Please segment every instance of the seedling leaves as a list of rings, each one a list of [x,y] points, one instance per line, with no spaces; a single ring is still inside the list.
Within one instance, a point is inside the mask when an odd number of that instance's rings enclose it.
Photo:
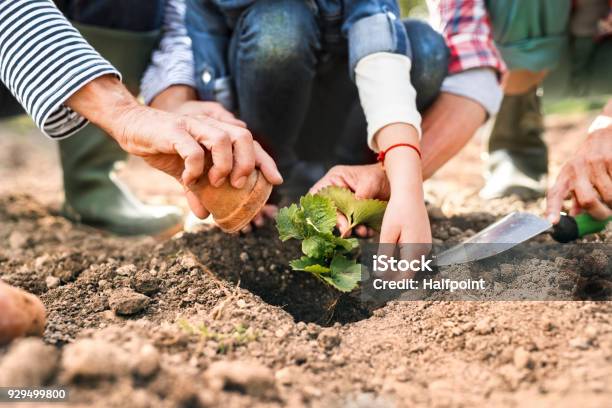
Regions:
[[[303,212],[296,204],[292,204],[291,206],[280,209],[276,218],[277,228],[279,232],[279,236],[282,241],[285,241],[292,238],[297,239],[303,239],[305,234],[306,225]]]
[[[332,260],[331,265],[331,274],[328,276],[320,276],[331,285],[343,292],[349,292],[356,287],[361,278],[361,265],[354,260],[346,258],[344,255],[336,254]]]
[[[309,272],[322,281],[343,292],[348,292],[354,289],[360,280],[361,274],[361,267],[355,260],[350,257],[351,252],[358,247],[358,241],[354,238],[345,239],[333,234],[338,210],[346,215],[352,227],[359,224],[364,224],[374,228],[380,228],[386,204],[377,200],[357,200],[349,190],[335,187],[328,187],[318,194],[305,196],[300,199],[300,205],[293,204],[280,210],[277,216],[277,227],[281,241],[296,239],[303,241],[301,248],[304,256],[289,263],[294,270]]]
[[[300,199],[300,204],[303,210],[304,216],[308,225],[312,227],[319,233],[331,234],[336,223],[336,208],[333,202],[321,196],[308,194]]]
[[[317,195],[328,198],[332,201],[341,213],[345,215],[351,228],[361,224],[371,227],[375,230],[380,231],[381,226],[387,203],[383,201],[374,199],[357,199],[352,192],[345,188],[334,186],[330,186],[321,190]]]

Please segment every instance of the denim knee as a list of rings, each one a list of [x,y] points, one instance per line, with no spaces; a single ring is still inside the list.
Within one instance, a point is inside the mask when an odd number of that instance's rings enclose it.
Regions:
[[[236,28],[234,41],[237,48],[235,55],[237,63],[246,62],[256,69],[263,69],[267,71],[283,69],[294,67],[314,67],[316,60],[315,54],[319,46],[319,31],[314,11],[304,0],[259,0],[251,5],[243,14]]]
[[[428,24],[422,21],[408,19],[410,20],[403,20],[411,46],[412,58],[411,81],[417,92],[417,106],[420,112],[424,110],[431,105],[438,95],[443,81],[447,75],[450,53],[443,37]]]

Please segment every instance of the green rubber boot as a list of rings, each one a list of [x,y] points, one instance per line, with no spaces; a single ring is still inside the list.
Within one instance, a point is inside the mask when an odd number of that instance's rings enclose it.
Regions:
[[[544,196],[546,189],[546,179],[548,163],[547,147],[543,139],[543,119],[537,89],[532,90],[522,95],[505,96],[488,141],[488,156],[486,160],[486,184],[480,192],[480,196],[485,199],[499,198],[514,194],[525,200],[533,199]]]
[[[64,214],[68,219],[122,235],[168,235],[181,229],[183,219],[181,211],[177,207],[144,205],[117,179],[115,172],[117,166],[126,159],[127,155],[114,141],[101,130],[91,124],[71,137],[60,141],[59,146],[65,193]],[[74,24],[89,42],[122,73],[124,83],[133,93],[137,93],[140,78],[147,65],[158,38],[159,32],[140,33],[108,29],[78,24]]]
[[[116,143],[103,132],[94,126],[87,126],[76,135],[59,142],[64,184],[65,198],[63,213],[68,219],[121,235],[164,235],[176,232],[182,227],[182,214],[178,208],[170,206],[155,206],[142,204],[117,178],[115,170],[127,156]]]

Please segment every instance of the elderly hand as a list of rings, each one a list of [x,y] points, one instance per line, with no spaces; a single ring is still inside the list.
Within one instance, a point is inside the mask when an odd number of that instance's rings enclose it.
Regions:
[[[205,164],[205,149],[211,152],[213,164],[208,173],[209,182],[214,186],[220,186],[228,177],[234,187],[241,188],[255,167],[259,167],[263,174],[269,182],[276,185],[282,183],[282,178],[273,160],[252,137],[246,128],[227,123],[205,116],[194,117],[165,112],[143,106],[136,101],[115,77],[105,76],[91,82],[74,94],[67,102],[69,106],[109,133],[126,152],[142,157],[152,166],[167,173],[183,184],[190,207],[199,218],[207,217],[208,212],[189,188],[193,184],[203,175]]]
[[[223,122],[242,127],[246,127],[245,123],[234,116],[234,114],[225,109],[220,103],[208,101],[199,101],[195,88],[185,85],[174,85],[167,88],[154,97],[150,104],[151,107],[165,111],[190,116],[207,116]]]
[[[603,220],[612,215],[612,117],[603,115],[597,118],[602,125],[593,127],[588,137],[571,159],[566,162],[562,168],[553,187],[549,189],[547,196],[547,217],[553,223],[557,223],[564,199],[573,198],[572,216],[585,211],[595,218]]]

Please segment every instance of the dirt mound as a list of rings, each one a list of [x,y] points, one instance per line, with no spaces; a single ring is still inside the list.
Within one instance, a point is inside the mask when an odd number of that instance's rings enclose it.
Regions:
[[[37,133],[4,128],[0,132],[0,278],[40,295],[50,314],[44,340],[22,340],[0,350],[0,382],[15,384],[63,385],[69,388],[71,401],[89,407],[176,407],[215,406],[223,407],[292,406],[329,407],[560,406],[604,407],[612,400],[612,303],[595,301],[513,302],[450,301],[444,295],[429,301],[394,301],[372,311],[350,296],[339,296],[306,274],[290,271],[286,265],[299,251],[292,245],[280,245],[271,225],[249,236],[228,236],[212,230],[182,235],[161,243],[150,239],[121,239],[73,224],[56,215],[61,198],[61,176],[53,145]],[[543,212],[544,200],[525,203],[513,197],[484,203],[476,194],[481,185],[478,144],[473,143],[426,185],[436,244],[459,242],[512,210]],[[577,262],[562,261],[563,276],[579,299],[596,299],[597,287],[575,285],[582,279],[610,273],[610,253],[586,248],[572,255]],[[133,161],[123,175],[138,194],[156,203],[185,204],[176,183]],[[574,151],[590,121],[586,116],[578,123],[574,117],[548,124],[551,173]],[[484,263],[472,272],[497,275],[508,288],[518,277],[512,268]],[[611,246],[611,231],[588,238]],[[539,273],[544,265],[527,259],[522,267]],[[36,192],[35,198],[15,193],[24,191]]]
[[[11,362],[25,354],[37,354],[44,345],[26,339],[5,349],[0,364],[13,367],[9,383],[23,377],[43,385],[64,385],[70,388],[71,400],[94,406],[125,406],[125,400],[138,407],[203,406],[383,406],[458,406],[474,404],[509,405],[527,398],[547,404],[566,405],[578,399],[595,407],[611,397],[612,334],[609,302],[464,302],[432,301],[392,302],[377,310],[366,310],[356,297],[340,296],[306,274],[293,272],[285,265],[299,252],[297,247],[279,244],[272,225],[246,236],[229,236],[212,229],[194,234],[184,234],[166,242],[121,239],[70,224],[26,196],[0,197],[0,239],[11,244],[0,249],[0,278],[39,294],[50,312],[44,342],[55,345],[58,355],[19,366]],[[434,219],[434,235],[443,241],[459,241],[490,222],[493,216],[478,214]],[[585,253],[588,265],[607,269],[602,253]],[[597,239],[609,241],[611,237],[602,235]]]

